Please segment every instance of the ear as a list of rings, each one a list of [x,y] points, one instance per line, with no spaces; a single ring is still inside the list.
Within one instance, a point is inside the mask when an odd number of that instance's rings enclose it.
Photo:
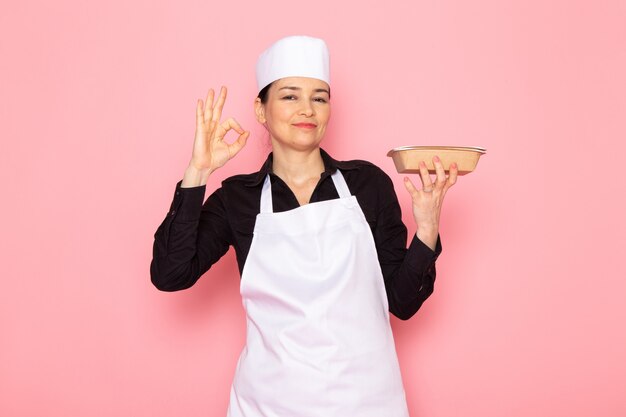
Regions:
[[[256,118],[258,122],[262,124],[266,122],[265,113],[265,108],[263,104],[260,99],[260,98],[256,97],[254,102]]]

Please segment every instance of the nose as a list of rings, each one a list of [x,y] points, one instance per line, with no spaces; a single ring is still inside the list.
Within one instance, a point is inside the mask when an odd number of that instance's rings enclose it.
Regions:
[[[303,100],[303,102],[302,106],[300,110],[300,114],[305,116],[310,117],[314,114],[314,110],[309,100]]]

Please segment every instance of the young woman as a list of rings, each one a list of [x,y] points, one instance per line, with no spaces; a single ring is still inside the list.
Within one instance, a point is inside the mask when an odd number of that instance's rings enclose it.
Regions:
[[[417,232],[407,249],[407,233],[392,182],[381,169],[364,160],[336,161],[320,147],[331,115],[328,49],[323,40],[304,36],[291,36],[277,41],[260,56],[257,65],[258,96],[254,104],[257,121],[267,127],[273,148],[259,172],[229,177],[203,204],[207,178],[242,150],[249,135],[232,117],[221,122],[227,91],[223,86],[215,104],[213,90],[209,90],[205,102],[198,100],[196,112],[196,133],[191,160],[182,180],[177,185],[170,211],[156,232],[151,270],[152,283],[163,292],[190,288],[232,245],[235,249],[241,277],[240,289],[247,318],[246,344],[239,358],[230,393],[229,417],[292,417],[301,416],[408,417],[408,411],[389,318],[389,312],[404,320],[410,319],[433,291],[436,258],[440,255],[439,220],[444,195],[457,179],[457,167],[453,164],[447,177],[440,161],[435,157],[436,181],[432,182],[425,165],[421,165],[420,176],[423,186],[419,191],[407,177],[404,183],[412,199]],[[231,145],[223,140],[230,129],[240,134]]]

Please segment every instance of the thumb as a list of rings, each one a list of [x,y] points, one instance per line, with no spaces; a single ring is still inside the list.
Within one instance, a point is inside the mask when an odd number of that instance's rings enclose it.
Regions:
[[[228,146],[229,148],[229,152],[230,158],[231,158],[238,154],[241,149],[246,145],[250,132],[249,131],[245,131],[237,138],[238,139]]]
[[[412,198],[416,198],[418,195],[418,191],[412,182],[409,178],[409,177],[404,176],[404,183],[405,187],[411,196]]]

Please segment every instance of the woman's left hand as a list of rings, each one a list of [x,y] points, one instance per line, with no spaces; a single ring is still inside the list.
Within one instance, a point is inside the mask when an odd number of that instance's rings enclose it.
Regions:
[[[438,156],[433,157],[436,174],[436,179],[433,185],[427,167],[423,161],[420,162],[420,176],[423,187],[419,191],[408,177],[403,178],[405,186],[412,198],[413,213],[417,228],[417,237],[434,251],[435,249],[438,235],[440,215],[444,197],[448,189],[457,182],[458,169],[456,163],[452,163],[449,170],[449,175],[447,178],[445,173],[444,168]]]

